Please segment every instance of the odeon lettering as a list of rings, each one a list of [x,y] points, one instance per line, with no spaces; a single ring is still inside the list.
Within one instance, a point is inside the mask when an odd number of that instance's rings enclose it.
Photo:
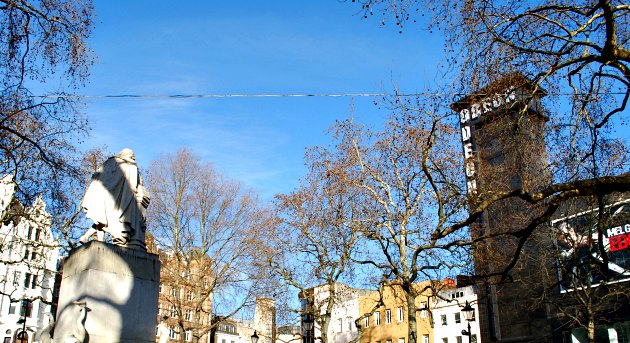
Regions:
[[[463,144],[463,151],[465,162],[465,172],[467,180],[467,190],[469,194],[476,194],[477,188],[477,183],[475,179],[476,174],[474,158],[475,152],[473,148],[472,137],[472,130],[470,126],[470,121],[478,118],[487,113],[497,109],[506,104],[516,101],[516,87],[511,87],[503,94],[497,94],[484,98],[479,102],[473,104],[469,107],[461,110],[459,114],[460,118],[461,136]]]
[[[480,102],[472,104],[471,106],[460,111],[460,123],[464,124],[469,121],[476,119],[482,116],[482,115],[500,107],[506,104],[514,102],[516,99],[515,87],[510,87],[506,92],[506,94],[497,94],[484,98]]]

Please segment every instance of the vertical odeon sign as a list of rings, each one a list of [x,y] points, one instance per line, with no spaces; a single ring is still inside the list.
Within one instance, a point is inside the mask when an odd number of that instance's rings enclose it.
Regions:
[[[517,98],[517,87],[510,87],[504,93],[491,95],[480,99],[479,101],[473,102],[468,106],[459,111],[459,117],[463,150],[466,179],[467,181],[467,190],[468,194],[477,194],[477,170],[475,157],[476,153],[476,142],[474,136],[474,126],[483,116],[512,104],[524,97],[520,96]]]

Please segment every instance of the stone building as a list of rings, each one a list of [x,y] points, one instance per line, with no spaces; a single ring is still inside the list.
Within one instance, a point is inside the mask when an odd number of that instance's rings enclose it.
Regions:
[[[438,343],[468,343],[468,337],[462,331],[468,332],[468,324],[470,324],[470,338],[471,342],[482,342],[479,338],[479,326],[477,304],[478,300],[475,286],[469,286],[453,288],[439,292],[437,296],[432,300],[433,304],[432,315],[434,323],[433,338],[433,342]],[[462,309],[466,303],[470,304],[473,309],[473,316],[469,322],[466,321]]]
[[[520,74],[511,74],[469,96],[463,98],[452,104],[452,108],[459,113],[467,186],[471,208],[498,192],[520,189],[536,191],[551,183],[551,178],[547,171],[546,147],[544,140],[547,117],[539,100],[547,94]],[[543,278],[538,273],[548,269],[553,262],[539,257],[541,252],[552,248],[552,241],[543,231],[538,229],[520,249],[518,238],[511,235],[503,235],[484,240],[475,245],[473,252],[475,274],[484,277],[478,286],[481,339],[486,342],[512,342],[551,341],[553,333],[548,307],[535,305],[531,300],[539,296],[545,286]],[[493,204],[470,229],[472,238],[477,239],[524,227],[537,213],[537,209],[520,199],[507,199]],[[507,275],[503,271],[518,250],[522,249],[520,258]]]
[[[191,261],[184,259],[177,259],[173,253],[166,251],[157,251],[162,265],[158,303],[158,318],[156,318],[156,326],[161,318],[167,317],[166,321],[169,332],[169,337],[172,342],[179,341],[181,335],[185,341],[210,342],[210,334],[212,323],[212,295],[209,291],[209,285],[212,281],[211,276],[198,273],[198,267],[194,262],[187,266],[183,261]],[[149,250],[158,250],[148,238],[147,243]]]
[[[382,287],[382,292],[374,291],[370,294],[360,298],[359,303],[361,318],[361,328],[360,343],[403,343],[410,342],[409,335],[409,322],[406,297],[400,286],[395,281]],[[423,343],[433,342],[433,326],[430,306],[432,293],[429,288],[433,281],[424,281],[414,285],[420,294],[415,300],[416,312],[416,342]]]
[[[360,307],[360,298],[372,294],[373,290],[361,289],[356,289],[344,284],[336,283],[331,287],[330,285],[322,285],[308,289],[308,290],[300,295],[300,299],[303,313],[302,322],[308,316],[314,320],[314,327],[311,333],[303,332],[305,342],[312,342],[316,339],[321,339],[322,333],[323,320],[327,314],[329,317],[326,330],[326,338],[328,343],[346,343],[351,342],[356,338],[359,333],[355,320],[361,316]]]
[[[54,316],[53,291],[55,275],[59,258],[59,244],[52,235],[50,217],[46,210],[46,204],[39,198],[30,206],[24,206],[14,198],[14,187],[10,177],[5,177],[0,182],[0,205],[3,221],[0,231],[1,260],[0,265],[0,330],[3,343],[18,342],[22,343],[33,342],[37,332],[49,324]]]

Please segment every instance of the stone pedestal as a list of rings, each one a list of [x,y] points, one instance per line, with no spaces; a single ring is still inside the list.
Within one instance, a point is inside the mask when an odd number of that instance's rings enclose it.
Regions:
[[[129,249],[97,241],[92,241],[73,251],[64,262],[54,338],[54,342],[62,342],[73,334],[77,328],[81,307],[74,302],[85,302],[86,311],[84,325],[90,343],[137,342],[155,342],[155,332],[158,307],[158,298],[160,275],[160,262],[157,255],[138,250]]]

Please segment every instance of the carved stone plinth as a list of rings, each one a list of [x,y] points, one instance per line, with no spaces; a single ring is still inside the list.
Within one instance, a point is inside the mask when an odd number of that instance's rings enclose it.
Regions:
[[[157,256],[140,250],[129,249],[97,241],[92,241],[73,251],[64,262],[54,338],[54,342],[62,342],[83,329],[78,323],[83,315],[79,303],[84,302],[86,310],[83,324],[90,343],[137,342],[155,342],[155,331],[158,306],[158,296],[160,276],[160,262]]]

